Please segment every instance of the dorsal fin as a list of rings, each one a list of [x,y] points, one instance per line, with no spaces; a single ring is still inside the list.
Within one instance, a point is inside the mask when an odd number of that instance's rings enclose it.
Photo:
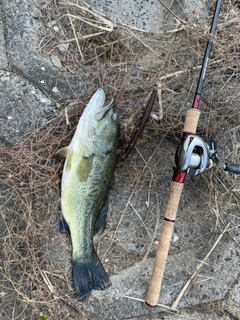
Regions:
[[[81,159],[77,168],[77,176],[81,181],[85,181],[87,180],[91,170],[92,166],[92,161],[93,157],[92,156],[90,157],[84,157]]]

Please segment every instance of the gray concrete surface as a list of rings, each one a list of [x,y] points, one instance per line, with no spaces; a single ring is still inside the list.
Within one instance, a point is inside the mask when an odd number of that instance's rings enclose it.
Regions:
[[[66,101],[83,95],[95,88],[91,81],[91,67],[85,67],[73,73],[61,70],[53,65],[50,58],[40,52],[40,34],[39,29],[43,27],[41,19],[41,7],[46,4],[44,0],[1,0],[0,29],[0,146],[4,147],[15,143],[21,135],[46,123],[56,114],[56,101]],[[209,319],[240,319],[239,248],[224,235],[224,240],[213,254],[207,266],[197,280],[205,280],[204,286],[192,286],[180,304],[180,314],[173,314],[167,311],[164,315],[158,316],[161,309],[157,307],[152,309],[147,307],[143,302],[128,298],[144,299],[145,294],[153,263],[153,258],[148,258],[139,272],[139,265],[141,261],[136,261],[135,265],[122,271],[111,277],[113,285],[108,290],[94,293],[87,303],[86,309],[91,313],[90,319],[156,319],[175,320],[192,319],[196,320],[205,319],[204,311],[191,311],[191,307],[198,305],[200,296],[202,303],[223,301],[228,314],[221,316],[218,312],[210,314]],[[118,1],[117,5],[112,1],[94,1],[88,0],[89,5],[100,10],[110,17],[137,28],[157,32],[162,30],[162,26],[158,19],[163,20],[166,11],[157,0],[149,1]],[[169,257],[168,263],[169,267],[165,277],[161,299],[161,303],[169,306],[187,280],[186,274],[179,264],[184,257],[179,253]],[[173,1],[172,10],[185,20],[193,20],[204,19],[207,13],[204,1],[183,1]],[[195,265],[204,257],[203,253],[208,251],[217,235],[216,234],[199,258],[196,254]],[[180,241],[184,242],[182,230],[179,235]],[[201,236],[201,226],[196,236]],[[166,4],[171,5],[172,1],[165,0]],[[170,29],[174,26],[174,19],[172,19]],[[191,245],[188,250],[196,250]],[[129,251],[137,249],[130,246]],[[135,238],[132,233],[129,238]]]
[[[156,32],[162,32],[166,27],[166,21],[167,11],[158,0],[147,1],[141,0],[134,0],[130,1],[126,0],[110,1],[104,1],[88,0],[87,3],[94,8],[95,8],[109,17],[113,20],[145,31]],[[181,19],[188,21],[198,21],[206,18],[207,14],[206,5],[203,1],[195,1],[176,0],[172,1],[167,1],[163,2],[168,7]],[[167,29],[170,30],[175,28],[176,20],[173,16],[167,19]]]
[[[105,301],[105,309],[102,310],[101,317],[105,317],[107,310],[111,310],[118,319],[137,318],[139,315],[144,316],[151,314],[157,314],[165,308],[157,307],[149,309],[141,299],[145,298],[146,290],[151,273],[154,259],[147,259],[145,263],[138,262],[132,267],[119,273],[119,274],[111,277],[112,282],[112,286],[104,292],[93,292],[99,301]],[[181,313],[184,308],[198,305],[200,296],[203,304],[220,300],[227,295],[229,288],[229,284],[233,283],[238,278],[239,270],[239,260],[238,255],[233,245],[227,239],[219,246],[211,258],[211,265],[208,265],[195,280],[194,285],[190,287],[186,294],[177,308],[181,310],[180,314],[171,315],[168,319],[179,319]],[[180,291],[188,279],[183,270],[184,261],[181,253],[169,256],[167,264],[163,283],[161,293],[160,303],[167,306],[171,305],[176,298],[176,293]],[[239,305],[235,305],[231,310],[231,305],[227,308],[232,311],[237,315]],[[238,297],[236,285],[233,290],[233,299],[238,299]],[[99,319],[100,310],[97,316],[92,315],[92,319]],[[196,319],[202,319],[201,312]],[[225,260],[224,267],[222,260],[223,256]],[[199,262],[195,261],[197,267]],[[191,315],[190,319],[194,319]],[[102,304],[101,309],[104,309]]]
[[[86,89],[82,87],[84,83],[88,81],[87,68],[73,74],[69,72],[63,72],[52,64],[50,57],[39,53],[40,45],[40,39],[38,30],[43,26],[41,20],[41,9],[44,4],[44,2],[39,1],[39,3],[32,1],[20,1],[16,0],[10,1],[4,0],[2,4],[2,10],[4,10],[4,16],[5,26],[4,31],[6,39],[5,46],[8,56],[8,60],[11,70],[17,73],[51,97],[56,100],[63,99],[69,99],[77,96],[86,93]]]
[[[26,135],[26,131],[33,128],[37,128],[47,123],[51,119],[52,119],[55,113],[51,100],[36,87],[31,84],[25,79],[10,72],[4,71],[0,71],[0,92],[1,108],[0,123],[1,121],[0,130],[0,144],[5,144],[10,145],[15,142],[19,136]]]
[[[0,20],[0,66],[1,70],[6,69],[8,64],[7,60],[6,49],[4,35],[4,29],[3,12],[1,7]]]

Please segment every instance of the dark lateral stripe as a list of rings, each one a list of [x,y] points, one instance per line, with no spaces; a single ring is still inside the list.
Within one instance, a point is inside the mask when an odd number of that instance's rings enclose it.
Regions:
[[[174,223],[175,221],[176,220],[172,220],[164,217],[164,220],[170,222]]]

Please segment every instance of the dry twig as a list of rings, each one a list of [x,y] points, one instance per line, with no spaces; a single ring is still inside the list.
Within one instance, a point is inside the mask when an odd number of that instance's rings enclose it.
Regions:
[[[200,271],[205,264],[211,254],[225,233],[226,231],[227,233],[230,224],[228,224],[223,231],[216,241],[211,249],[207,254],[202,261],[196,268],[194,272],[184,286],[180,292],[178,296],[171,306],[171,310],[176,310],[177,307],[182,297],[188,289],[191,284],[196,276]]]

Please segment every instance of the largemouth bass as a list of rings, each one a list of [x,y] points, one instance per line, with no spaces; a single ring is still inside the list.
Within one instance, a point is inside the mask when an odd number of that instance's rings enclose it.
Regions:
[[[116,161],[118,142],[118,131],[117,116],[113,108],[113,99],[109,105],[104,107],[105,101],[105,94],[102,89],[98,89],[84,110],[70,144],[66,147],[59,150],[57,154],[66,158],[63,170],[61,188],[61,205],[63,217],[63,224],[65,231],[70,232],[72,244],[72,268],[73,280],[77,298],[83,299],[89,295],[92,289],[104,289],[111,285],[109,278],[103,267],[97,254],[94,248],[93,239],[94,235],[105,227],[106,222],[107,198],[109,186],[112,180]]]

